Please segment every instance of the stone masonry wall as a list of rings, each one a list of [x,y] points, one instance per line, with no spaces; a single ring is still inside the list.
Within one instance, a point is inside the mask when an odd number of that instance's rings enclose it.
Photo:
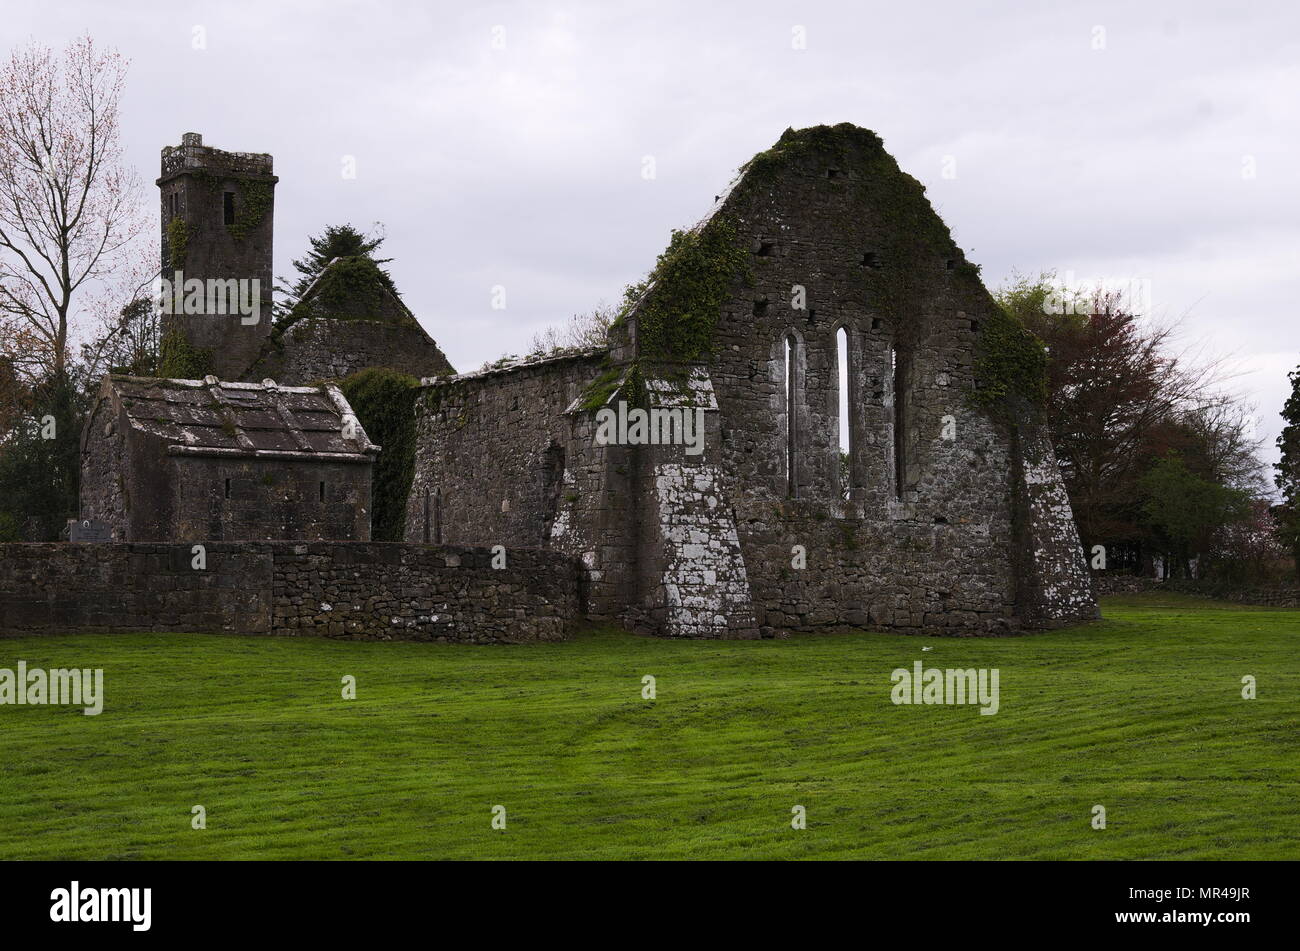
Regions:
[[[276,633],[320,634],[357,639],[394,639],[481,643],[515,643],[563,640],[579,612],[577,564],[571,559],[536,549],[511,549],[505,553],[506,567],[493,569],[491,549],[450,546],[431,547],[376,543],[367,545],[312,544],[278,549],[274,561],[274,625]]]
[[[514,643],[562,639],[580,614],[577,561],[539,550],[509,550],[505,568],[493,569],[489,550],[454,546],[413,546],[375,543],[279,543],[205,544],[206,568],[194,568],[192,547],[186,544],[0,544],[0,635],[169,631],[293,635],[311,634],[360,640],[393,639],[473,643]]]
[[[80,517],[88,519],[95,519],[111,527],[114,541],[127,538],[129,508],[125,487],[128,476],[125,448],[129,424],[114,407],[111,399],[100,397],[83,431],[80,488]]]
[[[0,544],[0,635],[87,632],[128,632],[167,631],[267,633],[271,630],[272,580],[272,552],[270,546],[211,544],[206,546],[206,570],[194,570],[191,546],[178,544]]]
[[[1034,468],[1026,525],[1017,525],[1013,494],[1019,490],[1009,431],[970,404],[974,356],[981,329],[994,306],[976,274],[922,198],[911,199],[896,167],[869,133],[841,134],[837,150],[814,150],[790,160],[779,177],[756,188],[741,181],[714,211],[733,223],[740,243],[751,250],[749,282],[724,303],[708,367],[722,416],[722,490],[734,513],[762,633],[866,625],[990,634],[1030,622],[1091,617],[1097,614],[1072,522],[1053,494],[1060,477],[1043,467]],[[850,443],[847,486],[840,473],[838,335],[845,331],[849,367]],[[1021,537],[1036,540],[1040,560],[1030,578],[1021,572]],[[795,404],[789,407],[785,379],[788,340]],[[807,551],[807,567],[792,565],[795,544]],[[790,461],[788,429],[792,424],[796,457]],[[794,287],[803,289],[802,307],[795,307]]]
[[[407,541],[423,541],[426,520],[424,494],[439,499],[441,541],[461,544],[521,546],[542,546],[566,495],[574,495],[573,485],[564,486],[563,472],[568,468],[572,426],[564,411],[594,374],[595,360],[583,358],[548,361],[508,371],[487,371],[434,382],[422,388],[416,400],[417,443],[414,480],[408,502]],[[431,525],[429,541],[437,543],[436,531]]]
[[[841,126],[786,135],[774,150],[757,155],[694,234],[723,234],[750,255],[722,303],[706,351],[690,351],[698,321],[677,329],[688,345],[675,357],[676,338],[640,353],[643,311],[650,339],[677,325],[654,309],[656,288],[688,297],[692,264],[677,257],[678,280],[658,280],[612,330],[609,354],[437,381],[420,395],[415,483],[408,511],[408,541],[432,521],[447,540],[480,544],[545,544],[583,559],[590,611],[670,636],[733,637],[872,627],[955,634],[990,634],[1097,617],[1096,601],[1040,413],[1017,408],[1017,418],[977,406],[976,360],[996,316],[995,303],[914,180],[903,174],[870,131]],[[690,460],[661,447],[592,446],[593,408],[564,410],[586,384],[636,360],[645,377],[684,378],[685,362],[714,395],[704,455]],[[839,335],[847,342],[848,465],[841,467]],[[693,316],[694,299],[668,303]]]
[[[615,619],[626,609],[640,530],[637,500],[644,497],[644,475],[628,447],[595,445],[592,412],[565,412],[601,370],[602,355],[584,354],[436,381],[423,388],[417,400],[415,474],[408,504],[406,540],[480,545],[543,546],[579,559],[584,566],[583,597],[590,616]]]
[[[256,382],[269,378],[282,383],[301,384],[330,379],[342,379],[362,369],[377,367],[392,369],[418,378],[449,374],[453,369],[436,343],[423,330],[377,321],[320,319],[302,319],[291,325],[284,333],[279,345],[267,344],[257,362],[243,375],[245,379]]]
[[[337,541],[369,541],[371,528],[371,464],[351,462],[318,462],[306,458],[288,463],[278,460],[171,456],[169,460],[172,507],[165,522],[157,526],[158,534],[134,536],[143,539],[185,542],[258,540],[270,538]]]

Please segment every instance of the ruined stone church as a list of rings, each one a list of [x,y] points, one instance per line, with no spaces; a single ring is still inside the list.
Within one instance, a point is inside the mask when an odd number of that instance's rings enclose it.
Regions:
[[[914,180],[902,172],[874,133],[847,124],[786,132],[773,147],[750,160],[697,226],[677,234],[645,281],[631,290],[606,344],[458,375],[393,288],[359,297],[325,271],[292,324],[251,323],[216,315],[171,317],[171,328],[210,370],[202,381],[109,379],[83,439],[83,515],[117,520],[123,540],[179,540],[203,533],[227,538],[367,540],[374,446],[332,382],[367,367],[386,367],[422,378],[414,403],[415,447],[405,514],[405,545],[540,550],[576,565],[583,614],[661,636],[746,638],[865,627],[980,635],[1097,617],[1089,573],[1043,419],[1042,346],[998,308]],[[162,269],[201,279],[264,278],[269,316],[274,184],[271,156],[222,152],[189,133],[162,161]],[[599,415],[631,408],[672,420],[700,419],[702,441],[616,439],[598,438]],[[261,483],[277,516],[250,520]],[[231,477],[239,481],[239,505],[228,504]],[[153,459],[177,461],[163,473]]]

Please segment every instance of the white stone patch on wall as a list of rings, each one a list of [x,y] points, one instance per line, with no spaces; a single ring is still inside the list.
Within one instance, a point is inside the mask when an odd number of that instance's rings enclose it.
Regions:
[[[1044,579],[1041,612],[1044,617],[1074,617],[1094,603],[1088,564],[1077,531],[1068,497],[1051,443],[1040,436],[1028,450],[1024,465],[1024,479],[1029,505],[1029,516],[1034,550],[1033,555],[1040,579]]]
[[[550,538],[553,543],[563,539],[570,532],[570,515],[568,506],[560,508],[550,529]]]
[[[697,407],[709,411],[717,410],[718,406],[711,378],[706,367],[696,365],[691,367],[684,385],[676,380],[668,380],[652,377],[645,380],[652,407]]]
[[[720,505],[719,473],[715,465],[685,466],[679,463],[656,464],[654,475],[661,534],[667,551],[662,580],[666,612],[663,635],[691,637],[724,637],[733,631],[753,628],[751,593],[736,528],[726,508]]]

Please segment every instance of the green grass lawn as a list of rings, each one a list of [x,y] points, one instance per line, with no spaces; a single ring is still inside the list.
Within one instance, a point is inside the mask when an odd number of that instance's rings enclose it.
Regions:
[[[98,718],[67,707],[0,706],[0,858],[916,858],[1300,858],[1300,611],[1246,608],[1185,597],[1149,595],[1106,600],[1103,623],[1013,638],[948,640],[867,633],[758,642],[672,642],[601,631],[559,645],[484,647],[199,635],[70,636],[0,640],[0,667],[103,667],[106,707]],[[890,702],[890,672],[919,660],[932,667],[999,667],[1001,711],[983,717],[976,706],[896,706]],[[1241,677],[1258,678],[1258,700],[1241,699]],[[341,699],[342,676],[356,676],[358,699]],[[207,830],[190,828],[194,804],[207,808]],[[791,808],[806,806],[807,830],[791,829]],[[492,806],[506,806],[507,830],[492,830]],[[657,678],[657,700],[640,698],[645,674]],[[1094,803],[1107,809],[1107,829],[1090,827]]]

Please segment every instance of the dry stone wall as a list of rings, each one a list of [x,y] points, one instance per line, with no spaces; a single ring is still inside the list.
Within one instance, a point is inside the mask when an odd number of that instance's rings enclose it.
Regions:
[[[0,635],[164,631],[325,636],[362,640],[414,640],[469,643],[517,643],[562,640],[580,615],[577,561],[558,553],[538,550],[506,550],[503,567],[494,567],[492,551],[462,546],[415,546],[375,543],[278,543],[205,544],[203,568],[195,568],[193,546],[177,544],[0,544]]]

